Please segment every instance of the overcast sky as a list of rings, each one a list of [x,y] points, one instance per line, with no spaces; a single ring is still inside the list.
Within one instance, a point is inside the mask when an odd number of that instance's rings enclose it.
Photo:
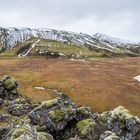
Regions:
[[[92,35],[98,32],[101,33],[108,34],[113,36],[136,41],[140,41],[140,0],[0,0],[0,26],[5,27],[20,27],[43,28],[49,28],[79,32],[87,33]]]

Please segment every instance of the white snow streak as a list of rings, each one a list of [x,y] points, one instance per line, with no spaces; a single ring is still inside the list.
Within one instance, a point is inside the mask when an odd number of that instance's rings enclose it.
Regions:
[[[18,57],[23,57],[27,56],[29,52],[33,49],[40,40],[39,38],[38,40],[33,43],[29,49],[25,54],[19,54]]]

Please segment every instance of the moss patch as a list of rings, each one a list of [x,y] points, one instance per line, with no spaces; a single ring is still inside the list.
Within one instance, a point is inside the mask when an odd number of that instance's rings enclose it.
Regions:
[[[57,99],[53,99],[53,100],[46,101],[44,102],[39,106],[32,111],[37,111],[43,109],[43,108],[47,108],[51,107],[59,102],[58,101]]]
[[[76,128],[79,134],[80,135],[85,136],[89,134],[93,131],[95,124],[95,122],[91,119],[87,119],[83,120],[77,123]]]

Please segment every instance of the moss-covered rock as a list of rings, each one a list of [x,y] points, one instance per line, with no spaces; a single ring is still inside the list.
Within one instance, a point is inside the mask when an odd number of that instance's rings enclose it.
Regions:
[[[58,103],[58,99],[54,99],[52,100],[46,101],[41,104],[41,105],[37,107],[32,111],[35,112],[41,110],[45,108],[49,108],[57,104]]]
[[[22,97],[20,97],[14,100],[15,101],[10,101],[8,107],[6,109],[8,112],[9,113],[14,116],[19,116],[24,115],[30,112],[33,108],[32,103],[31,103],[26,99]]]
[[[62,108],[58,109],[60,108],[53,110],[51,110],[48,114],[51,119],[55,122],[58,122],[62,120],[65,120],[67,116],[73,115],[76,114],[76,110],[71,107],[67,108]]]
[[[48,113],[49,117],[55,122],[58,122],[64,119],[65,115],[67,114],[66,110],[62,108],[63,109],[57,109],[53,110]]]
[[[107,121],[109,112],[107,111],[100,114],[100,120],[104,123]]]
[[[83,115],[88,115],[88,117],[91,113],[91,111],[90,107],[86,107],[85,106],[77,108],[77,113]]]
[[[6,140],[54,140],[52,136],[49,134],[42,132],[37,132],[32,126],[28,125],[22,125],[24,126],[19,126],[21,127],[11,129],[9,133],[8,132]]]
[[[91,138],[93,133],[94,133],[94,128],[96,123],[95,122],[93,119],[86,119],[79,121],[76,125],[76,129],[78,132],[79,137],[81,137],[84,138],[82,137],[89,138],[87,137]]]
[[[114,133],[110,131],[106,131],[100,136],[99,140],[120,140],[120,138]]]
[[[3,84],[5,89],[9,90],[13,90],[13,89],[17,88],[18,85],[16,81],[15,82],[15,78],[14,80],[13,78],[9,76],[5,76],[3,79]]]
[[[18,93],[17,89],[18,85],[17,83],[12,77],[8,76],[4,76],[4,78],[1,78],[0,81],[0,98],[9,100],[13,100],[17,98],[19,94]]]
[[[14,104],[26,104],[27,103],[27,99],[23,98],[24,97],[21,97],[17,98],[15,101],[14,99]]]
[[[50,134],[42,132],[38,132],[38,139],[41,140],[54,140],[52,136]]]
[[[128,110],[121,106],[118,107],[113,110],[107,112],[101,113],[100,118],[102,119],[100,120],[104,122],[109,126],[107,127],[118,135],[122,135],[124,132],[131,137],[131,140],[133,136],[139,133],[140,133],[140,119],[137,117],[131,114],[130,113]]]

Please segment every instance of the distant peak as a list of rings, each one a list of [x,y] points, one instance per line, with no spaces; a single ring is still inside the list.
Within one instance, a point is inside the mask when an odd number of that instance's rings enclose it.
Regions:
[[[97,33],[93,35],[93,38],[98,39],[98,40],[108,42],[112,44],[116,45],[120,44],[119,45],[121,44],[123,45],[132,44],[138,44],[138,42],[130,41],[131,40],[122,39],[115,37],[105,34],[101,33]]]

